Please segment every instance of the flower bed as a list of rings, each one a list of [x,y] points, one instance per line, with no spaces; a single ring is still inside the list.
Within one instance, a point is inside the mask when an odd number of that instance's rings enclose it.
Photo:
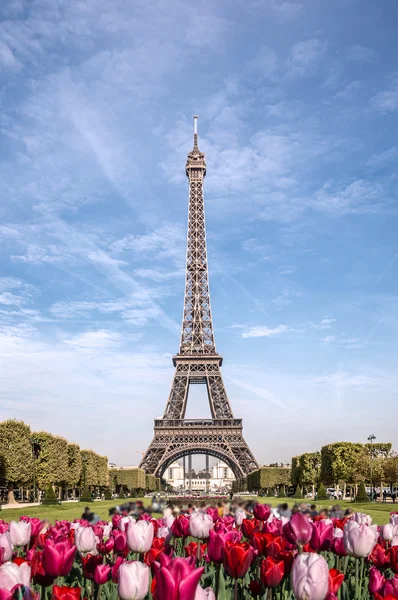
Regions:
[[[371,524],[370,516],[360,513],[342,519],[317,517],[312,519],[298,512],[290,520],[275,517],[267,505],[256,504],[250,520],[238,509],[236,515],[219,518],[217,509],[211,508],[175,518],[171,514],[156,520],[145,514],[138,522],[129,516],[115,515],[111,523],[101,522],[91,525],[84,521],[58,521],[53,527],[35,518],[24,517],[18,522],[0,523],[0,600],[22,599],[75,600],[82,598],[136,600],[220,600],[257,598],[267,600],[383,600],[398,600],[398,513],[391,513],[390,523],[379,527]]]

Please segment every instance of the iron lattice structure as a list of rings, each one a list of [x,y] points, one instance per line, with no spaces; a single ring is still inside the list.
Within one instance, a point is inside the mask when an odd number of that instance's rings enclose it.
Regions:
[[[197,117],[194,117],[194,143],[193,150],[187,154],[186,173],[189,180],[189,198],[185,293],[181,340],[179,352],[172,360],[176,369],[169,397],[163,418],[155,420],[154,438],[143,458],[140,465],[146,472],[161,476],[169,464],[183,456],[200,453],[209,454],[221,459],[230,466],[236,477],[241,477],[257,467],[257,463],[243,437],[242,430],[242,420],[234,418],[226,392],[221,373],[222,358],[216,351],[212,321],[208,273],[205,218],[203,186],[206,169],[205,155],[198,149]],[[206,384],[212,419],[184,419],[190,384]]]

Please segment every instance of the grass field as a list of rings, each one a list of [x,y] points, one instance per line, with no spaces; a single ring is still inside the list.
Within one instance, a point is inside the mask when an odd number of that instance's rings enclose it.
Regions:
[[[19,520],[20,516],[25,515],[32,517],[47,518],[52,524],[57,520],[66,519],[72,521],[77,518],[81,517],[84,507],[84,503],[67,503],[51,507],[43,506],[13,509],[9,509],[1,511],[0,516],[4,521]],[[390,512],[394,510],[398,510],[398,504],[369,503],[359,504],[343,501],[338,504],[344,509],[351,508],[355,511],[367,513],[372,517],[374,523],[379,524],[388,523]],[[102,519],[108,519],[108,510],[123,501],[114,500],[109,501],[96,501],[89,506]],[[312,503],[312,501],[307,499],[303,500],[298,500],[274,498],[258,498],[258,501],[275,506],[285,501],[291,506],[295,502],[299,503],[301,502]],[[321,501],[316,503],[318,508],[326,507],[330,509],[333,503],[330,501]],[[149,505],[151,501],[150,497],[142,499],[145,505]],[[243,501],[254,497],[246,496],[242,496]]]

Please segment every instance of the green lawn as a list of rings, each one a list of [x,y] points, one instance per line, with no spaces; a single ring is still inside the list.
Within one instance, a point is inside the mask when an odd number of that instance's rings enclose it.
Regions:
[[[316,502],[317,508],[330,508],[335,504],[339,504],[343,510],[350,508],[357,512],[361,512],[371,515],[374,524],[386,524],[389,520],[390,512],[397,510],[398,512],[398,504],[376,502],[360,503],[352,503],[349,501],[340,501],[337,503],[329,500]],[[303,500],[260,497],[262,498],[258,498],[259,502],[270,504],[275,507],[281,503],[286,502],[291,506],[296,502],[299,504],[303,502],[310,504],[315,503],[310,499],[301,499]],[[242,499],[248,498],[248,496],[242,496]]]
[[[12,520],[19,520],[20,516],[25,515],[46,519],[53,523],[57,520],[66,519],[72,521],[77,518],[80,518],[86,505],[80,501],[75,503],[66,503],[52,507],[47,506],[27,507],[23,507],[15,509],[6,509],[1,511],[0,518],[8,522]],[[88,504],[91,510],[98,515],[102,519],[108,520],[109,517],[108,513],[109,509],[119,504],[127,502],[129,500],[120,500],[117,499],[108,501],[97,501]],[[151,503],[151,498],[141,499],[146,506]]]

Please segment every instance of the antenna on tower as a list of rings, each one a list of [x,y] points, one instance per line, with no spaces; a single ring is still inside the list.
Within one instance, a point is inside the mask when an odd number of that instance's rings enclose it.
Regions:
[[[197,125],[198,115],[194,115],[193,117],[194,123],[194,150],[198,150],[198,142]]]

